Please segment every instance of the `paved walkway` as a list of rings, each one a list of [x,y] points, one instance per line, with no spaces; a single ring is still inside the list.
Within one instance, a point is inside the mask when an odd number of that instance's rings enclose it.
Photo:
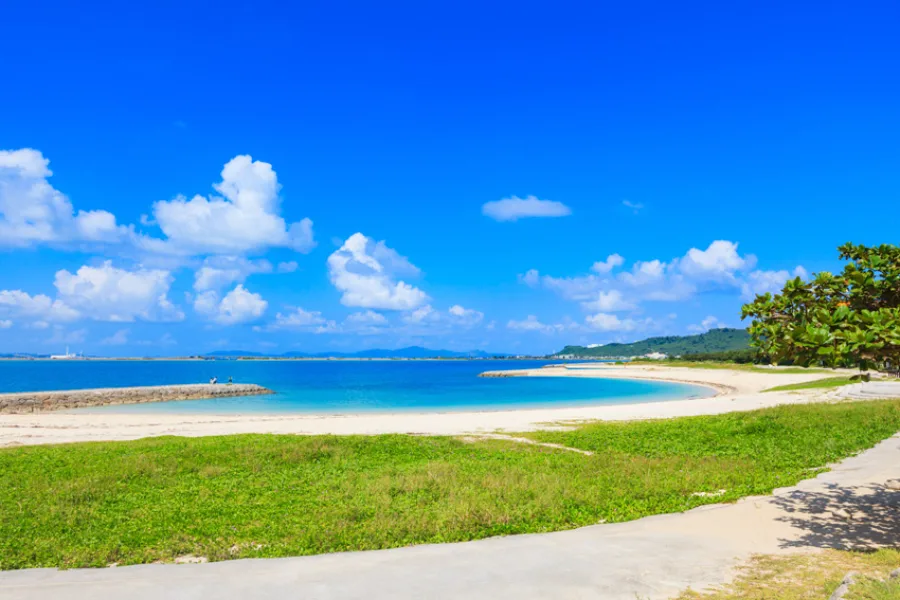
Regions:
[[[531,600],[669,598],[690,586],[697,589],[726,580],[733,565],[752,554],[830,548],[897,545],[900,538],[900,492],[883,487],[886,481],[900,477],[900,436],[895,436],[869,451],[841,463],[830,472],[791,488],[777,490],[773,497],[750,498],[735,504],[705,507],[685,513],[652,517],[628,523],[592,526],[566,532],[505,537],[466,543],[422,546],[393,550],[336,554],[300,558],[240,560],[206,564],[156,565],[63,571],[40,569],[0,573],[0,598],[9,600],[126,598],[130,600],[187,599],[301,598],[305,600],[391,599]]]

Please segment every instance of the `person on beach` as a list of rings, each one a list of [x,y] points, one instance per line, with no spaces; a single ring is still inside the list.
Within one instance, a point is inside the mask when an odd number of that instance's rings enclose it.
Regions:
[[[229,376],[227,384],[230,385],[234,384],[233,383],[233,379],[232,376]]]

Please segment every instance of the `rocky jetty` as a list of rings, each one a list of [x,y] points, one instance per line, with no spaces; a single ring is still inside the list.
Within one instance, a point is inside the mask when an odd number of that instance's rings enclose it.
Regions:
[[[54,411],[96,406],[182,400],[193,400],[255,395],[272,394],[271,390],[255,384],[188,384],[176,385],[91,389],[79,390],[11,393],[0,394],[0,414],[21,414]]]
[[[478,377],[493,378],[518,377],[524,376],[525,374],[522,370],[510,370],[508,371],[490,371],[484,372],[479,374]]]

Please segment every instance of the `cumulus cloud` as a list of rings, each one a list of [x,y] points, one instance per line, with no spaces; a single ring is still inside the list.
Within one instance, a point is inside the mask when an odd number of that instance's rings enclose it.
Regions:
[[[286,247],[301,252],[309,252],[315,245],[311,219],[307,218],[289,225],[281,215],[280,185],[271,164],[253,160],[249,155],[239,155],[227,163],[221,173],[222,181],[213,188],[222,195],[208,197],[197,195],[190,199],[180,195],[171,201],[158,201],[153,206],[153,219],[165,236],[165,240],[143,237],[138,241],[144,249],[153,252],[166,252],[178,254],[240,254],[269,247]]]
[[[515,196],[485,203],[482,207],[483,214],[497,221],[515,221],[522,218],[541,217],[559,217],[571,215],[571,209],[561,202],[546,200],[541,200],[534,196],[529,196],[523,199]]]
[[[383,241],[376,242],[361,233],[356,233],[348,238],[339,249],[330,255],[327,261],[330,282],[342,293],[341,302],[344,306],[388,310],[412,310],[426,303],[428,296],[421,290],[399,279],[403,275],[417,276],[420,271],[404,257],[385,245]]]
[[[430,305],[426,305],[404,315],[403,320],[406,324],[422,326],[426,325],[439,327],[441,331],[448,330],[453,327],[471,328],[480,324],[484,318],[484,314],[474,309],[467,309],[460,305],[453,305],[444,312],[436,310]]]
[[[545,324],[539,321],[535,315],[528,315],[523,321],[511,320],[507,322],[507,328],[511,330],[530,332],[537,332],[549,334],[580,328],[578,324],[570,321],[554,324]]]
[[[746,280],[742,283],[741,288],[742,298],[745,300],[752,300],[757,295],[768,293],[780,293],[788,280],[797,277],[805,280],[808,276],[807,272],[802,266],[798,266],[791,272],[780,270],[775,271],[757,270],[748,274]]]
[[[631,331],[648,326],[652,321],[648,320],[640,321],[636,321],[632,319],[622,319],[615,315],[601,312],[586,317],[585,322],[591,328],[598,331]]]
[[[239,256],[273,247],[282,247],[305,253],[315,246],[312,221],[306,218],[290,224],[281,216],[280,186],[272,166],[245,155],[237,156],[224,165],[221,182],[213,186],[219,195],[186,197],[182,196],[153,203],[152,216],[141,215],[140,222],[143,227],[157,227],[162,237],[136,232],[134,225],[120,225],[113,214],[104,210],[76,210],[68,197],[49,183],[49,162],[39,150],[26,149],[0,151],[0,247],[31,247],[43,244],[58,246],[113,245],[137,251],[146,262],[181,264],[187,257],[217,255]],[[296,269],[296,262],[283,262],[278,272],[289,272]]]
[[[637,307],[633,302],[626,300],[621,291],[615,289],[608,291],[600,291],[594,300],[582,302],[582,306],[586,311],[615,312],[632,310]]]
[[[677,263],[678,270],[689,277],[697,279],[732,280],[736,272],[753,268],[757,262],[754,255],[739,256],[737,243],[724,240],[718,240],[711,243],[705,251],[693,247]]]
[[[317,333],[324,333],[338,330],[335,321],[329,320],[323,317],[321,312],[315,311],[307,311],[300,307],[294,307],[290,312],[276,314],[275,322],[267,328],[270,330],[287,329],[305,331],[311,331]]]
[[[266,311],[268,304],[259,294],[253,293],[246,289],[242,284],[238,285],[220,300],[219,293],[214,290],[208,290],[197,295],[194,304],[195,311],[212,321],[224,325],[233,325],[259,319]]]
[[[448,312],[453,323],[468,327],[475,326],[483,321],[484,315],[482,312],[472,309],[467,309],[459,305],[449,307]]]
[[[347,316],[344,323],[359,325],[366,325],[370,326],[375,325],[387,325],[388,321],[384,315],[375,312],[371,310],[353,313]]]
[[[696,324],[688,326],[688,330],[695,333],[703,333],[715,328],[724,328],[728,326],[720,321],[717,317],[710,315],[703,319],[700,324]]]
[[[20,290],[0,290],[0,315],[18,317],[42,323],[38,328],[47,327],[49,322],[65,322],[77,320],[81,315],[76,311],[59,300],[54,300],[44,294],[32,295]]]
[[[294,261],[286,261],[278,263],[276,271],[279,273],[290,273],[295,272],[298,268],[298,263]]]
[[[430,304],[419,307],[403,316],[403,321],[410,324],[419,324],[436,321],[440,319],[440,315]]]
[[[194,289],[199,292],[210,290],[219,290],[234,283],[243,283],[250,275],[258,273],[271,273],[274,269],[268,260],[249,260],[242,257],[216,256],[205,259],[203,264],[195,273]]]
[[[540,275],[538,270],[534,269],[530,269],[524,274],[519,274],[518,277],[519,281],[531,287],[537,287],[540,283]]]
[[[109,260],[97,267],[82,266],[74,274],[66,270],[57,271],[54,284],[58,291],[58,301],[83,315],[98,321],[133,321],[137,319],[149,321],[178,321],[184,318],[183,312],[170,302],[167,296],[173,279],[169,271],[141,269],[130,271],[113,267]]]
[[[737,243],[721,240],[712,242],[705,250],[691,248],[683,256],[667,261],[656,259],[635,262],[630,269],[614,274],[613,270],[624,265],[624,259],[618,254],[610,255],[606,260],[595,263],[588,274],[572,277],[541,276],[534,270],[528,272],[528,283],[534,287],[541,285],[556,292],[565,299],[579,302],[586,311],[606,313],[639,309],[643,302],[674,302],[689,299],[699,292],[712,288],[740,288],[748,280],[744,274],[756,265],[756,258],[751,255],[739,255]],[[765,278],[750,274],[749,280]],[[520,276],[520,280],[525,282],[525,276]]]
[[[624,258],[620,255],[616,253],[616,254],[609,255],[605,261],[598,261],[593,264],[590,271],[600,274],[605,274],[610,272],[615,268],[624,264]]]
[[[12,327],[13,322],[12,321],[7,319],[8,320],[0,320],[0,329],[7,329],[11,327]]]
[[[80,211],[76,212],[69,198],[50,184],[48,180],[52,173],[49,168],[49,162],[40,151],[26,148],[12,151],[0,150],[0,246],[15,247],[28,247],[44,244],[62,245],[67,243],[90,242],[116,242],[132,234],[129,228],[118,225],[114,214],[101,210]]]

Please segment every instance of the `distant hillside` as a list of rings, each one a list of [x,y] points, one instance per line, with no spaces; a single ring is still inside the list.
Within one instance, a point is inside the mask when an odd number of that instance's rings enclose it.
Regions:
[[[557,353],[557,356],[564,355],[605,358],[641,356],[653,352],[659,352],[671,356],[748,349],[750,337],[745,329],[722,328],[714,329],[700,335],[654,337],[632,343],[613,343],[589,348],[582,346],[567,346]]]
[[[446,350],[434,350],[415,346],[395,350],[379,349],[365,350],[351,353],[343,352],[325,352],[319,353],[289,352],[278,355],[268,355],[257,352],[243,351],[217,351],[207,354],[207,356],[222,358],[251,357],[294,358],[423,358],[487,358],[495,355],[480,351],[461,352]]]

